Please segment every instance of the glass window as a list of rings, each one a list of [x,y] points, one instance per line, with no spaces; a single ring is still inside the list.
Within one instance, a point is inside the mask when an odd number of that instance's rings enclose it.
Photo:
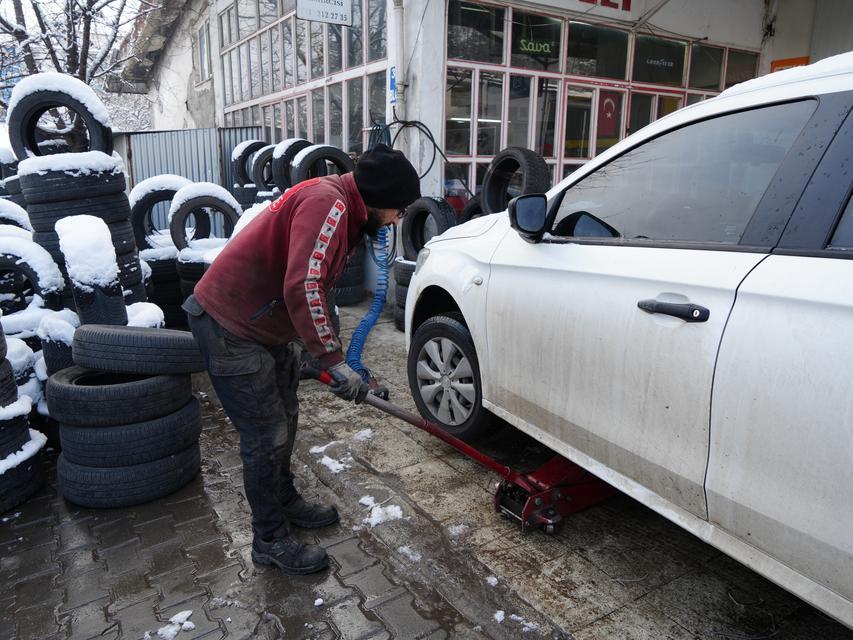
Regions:
[[[625,79],[628,49],[628,33],[620,30],[577,22],[569,22],[568,42],[567,73],[578,75]]]
[[[237,6],[239,30],[239,39],[243,39],[258,30],[257,13],[257,0],[237,0]]]
[[[650,94],[632,93],[631,97],[629,119],[629,133],[635,132],[647,125],[652,121],[652,108],[654,104],[654,96]]]
[[[514,11],[512,25],[511,58],[511,66],[558,72],[560,64],[561,38],[561,21],[557,19],[518,11]]]
[[[683,85],[684,79],[684,63],[686,46],[683,42],[646,35],[637,35],[636,39],[633,69],[633,81],[679,86]]]
[[[210,77],[210,66],[208,40],[209,27],[207,23],[198,31],[198,58],[199,62],[198,73],[198,81],[204,81]]]
[[[277,8],[278,0],[259,0],[259,16],[261,28],[270,24],[276,20],[278,16]]]
[[[828,248],[846,250],[853,249],[853,196],[848,202],[844,212],[841,217],[829,244]]]
[[[245,43],[240,46],[240,55],[241,75],[240,77],[243,100],[249,100],[251,97],[251,90],[250,86],[251,78],[251,73],[249,53],[249,47],[248,43]]]
[[[691,58],[689,80],[689,86],[693,88],[715,90],[719,91],[724,49],[716,47],[712,47],[700,44],[693,44],[691,48]]]
[[[329,138],[328,143],[333,146],[343,149],[343,110],[342,99],[343,101],[342,86],[339,82],[328,87],[329,103]]]
[[[477,131],[477,153],[481,155],[495,155],[500,150],[502,127],[503,85],[503,74],[480,72],[479,77],[479,101]]]
[[[571,215],[582,211],[592,215],[616,230],[622,238],[737,244],[758,203],[787,152],[815,108],[812,100],[727,115],[691,124],[649,141],[617,158],[570,188],[565,194],[555,221],[554,233],[558,235],[602,235],[600,225],[597,232],[580,233],[574,228],[579,217]]]
[[[342,44],[341,25],[327,24],[328,49],[327,54],[328,73],[335,73],[341,71],[342,67]]]
[[[352,67],[362,65],[364,61],[362,32],[363,33],[361,4],[362,0],[352,0],[352,10],[353,26],[347,28],[347,43],[348,47],[347,56],[347,66]]]
[[[386,57],[386,51],[387,32],[386,15],[386,0],[368,0],[367,27],[369,36],[367,57],[369,61],[374,61]]]
[[[508,124],[508,131],[507,146],[515,146],[528,147],[528,132],[530,120],[531,76],[511,76],[509,81]]]
[[[565,140],[564,145],[564,156],[568,158],[585,158],[590,156],[590,128],[593,91],[582,87],[569,87],[567,92]]]
[[[294,86],[293,52],[293,39],[292,28],[293,18],[289,18],[283,22],[281,26],[282,32],[283,62],[284,76],[284,88],[290,88]]]
[[[445,152],[449,154],[464,155],[470,155],[470,140],[472,109],[472,72],[466,69],[448,68],[447,73],[445,143]]]
[[[280,103],[276,103],[273,107],[273,138],[270,143],[276,143],[282,141],[282,116]]]
[[[733,50],[729,49],[726,69],[725,86],[727,88],[744,81],[751,79],[755,77],[758,58],[758,54],[754,53]]]
[[[621,139],[621,126],[623,109],[624,93],[619,91],[599,90],[598,103],[598,112],[596,142],[596,154],[601,153],[615,144]]]
[[[273,122],[272,105],[264,106],[262,110],[264,139],[267,143],[271,143],[275,142],[273,135]]]
[[[281,15],[285,16],[289,13],[295,11],[296,5],[296,0],[281,0]]]
[[[368,100],[369,116],[371,124],[384,124],[386,120],[386,75],[384,71],[368,76]]]
[[[324,101],[324,89],[316,89],[311,92],[312,104],[312,128],[313,126],[312,141],[316,144],[325,144],[325,124]]]
[[[221,58],[223,82],[223,96],[225,106],[232,104],[234,102],[231,81],[231,72],[230,53],[226,53]]]
[[[250,67],[251,91],[251,98],[257,98],[262,96],[261,89],[262,89],[261,80],[263,76],[263,68],[259,63],[259,38],[256,37],[251,40],[249,44]]]
[[[448,57],[499,64],[503,62],[504,22],[505,9],[459,0],[450,0],[448,12],[448,32],[447,37]]]
[[[475,195],[481,192],[484,178],[490,164],[483,163],[479,163],[475,165],[475,187],[473,190]]]
[[[296,80],[297,84],[301,84],[307,81],[307,24],[305,20],[296,19],[295,37],[296,53]]]
[[[282,70],[281,57],[280,32],[277,27],[270,30],[271,40],[271,57],[272,91],[278,91],[282,89]]]
[[[445,163],[444,174],[444,196],[453,206],[455,198],[457,206],[461,200],[460,210],[469,197],[468,193],[464,186],[469,182],[469,164],[461,163]]]
[[[558,101],[559,81],[551,79],[541,78],[538,81],[536,122],[534,136],[534,150],[544,157],[553,158],[555,154],[556,124],[557,105]]]
[[[657,101],[657,113],[656,117],[659,119],[675,111],[681,107],[681,98],[674,96],[658,96]]]
[[[360,155],[363,151],[363,85],[361,77],[347,81],[347,95],[348,107],[347,111],[348,129],[348,140],[347,151],[356,153]]]
[[[224,47],[231,43],[234,39],[232,24],[233,12],[233,8],[229,8],[228,10],[220,14],[219,15],[220,47]]]
[[[310,22],[310,50],[311,72],[311,79],[323,78],[324,74],[324,56],[323,27],[322,23],[316,22]]]
[[[270,78],[271,65],[270,50],[270,34],[267,30],[260,35],[260,64],[258,73],[261,83],[261,95],[266,95],[271,93]]]
[[[303,96],[297,98],[297,117],[298,131],[296,135],[307,138],[308,136],[308,116],[307,97]]]
[[[231,66],[232,74],[231,73],[233,92],[233,103],[242,102],[242,94],[241,90],[244,76],[241,75],[241,69],[239,53],[239,49],[236,48],[231,50],[230,55]]]
[[[686,102],[687,106],[698,103],[704,100],[706,97],[701,94],[691,94],[687,94]]]
[[[294,100],[285,101],[285,115],[286,137],[291,138],[297,137],[297,133],[294,110]]]

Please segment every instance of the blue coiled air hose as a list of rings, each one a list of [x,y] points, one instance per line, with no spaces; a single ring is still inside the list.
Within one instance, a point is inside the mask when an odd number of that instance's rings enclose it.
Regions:
[[[365,343],[368,335],[378,320],[384,308],[389,284],[389,271],[396,248],[396,235],[393,236],[394,242],[394,248],[389,251],[388,237],[389,227],[382,227],[378,232],[376,242],[369,244],[371,258],[377,266],[378,271],[376,289],[371,306],[352,335],[346,356],[346,363],[361,376],[364,381],[369,382],[370,372],[361,362],[361,358]]]

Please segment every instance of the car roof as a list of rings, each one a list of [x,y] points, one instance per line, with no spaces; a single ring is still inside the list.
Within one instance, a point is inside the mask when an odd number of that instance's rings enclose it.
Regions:
[[[678,110],[652,123],[621,141],[603,153],[590,160],[547,192],[549,199],[573,183],[620,154],[646,140],[691,122],[704,119],[712,116],[757,106],[805,97],[853,90],[853,51],[821,60],[811,65],[789,69],[769,74],[735,85],[715,97]]]

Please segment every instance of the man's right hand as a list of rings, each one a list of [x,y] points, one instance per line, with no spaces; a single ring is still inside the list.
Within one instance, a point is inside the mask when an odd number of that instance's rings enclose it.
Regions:
[[[356,372],[344,362],[342,362],[327,370],[332,378],[332,382],[329,386],[330,390],[336,395],[346,400],[360,402],[365,396],[368,390],[368,386],[363,381],[360,375]]]

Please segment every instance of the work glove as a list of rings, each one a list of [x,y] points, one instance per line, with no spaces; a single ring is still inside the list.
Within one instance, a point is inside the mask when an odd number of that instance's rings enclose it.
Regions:
[[[352,369],[346,362],[342,362],[330,368],[328,372],[332,378],[332,382],[329,386],[331,392],[340,397],[346,400],[354,401],[358,403],[362,401],[368,392],[368,387],[359,374]]]

